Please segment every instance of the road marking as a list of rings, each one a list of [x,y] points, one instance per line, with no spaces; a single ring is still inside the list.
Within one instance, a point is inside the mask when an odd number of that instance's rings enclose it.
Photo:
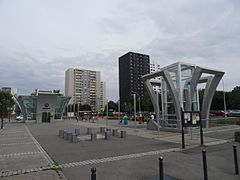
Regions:
[[[17,140],[26,139],[30,137],[12,137],[10,138],[1,138],[1,140]]]
[[[22,152],[18,153],[4,154],[0,154],[0,158],[9,158],[18,156],[31,155],[40,154],[43,152],[38,151],[35,151],[31,152]]]
[[[0,144],[0,146],[9,146],[22,145],[30,145],[35,143],[32,142],[27,142],[23,143],[14,143],[4,144]]]

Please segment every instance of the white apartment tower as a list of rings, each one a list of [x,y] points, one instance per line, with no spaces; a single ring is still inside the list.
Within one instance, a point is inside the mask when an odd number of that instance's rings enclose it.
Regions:
[[[152,73],[160,70],[160,65],[154,63],[150,63],[150,73]],[[161,78],[160,77],[155,77],[157,78],[150,79],[153,81],[161,83],[159,82],[161,82]],[[161,89],[160,88],[160,86],[156,86],[154,85],[153,87],[154,91]]]
[[[93,112],[94,111],[100,111],[101,107],[105,107],[106,88],[102,86],[103,82],[101,82],[100,72],[98,71],[89,70],[73,68],[69,68],[65,73],[65,96],[69,96],[72,98],[71,99],[68,104],[79,104],[84,105],[86,104],[91,106]]]

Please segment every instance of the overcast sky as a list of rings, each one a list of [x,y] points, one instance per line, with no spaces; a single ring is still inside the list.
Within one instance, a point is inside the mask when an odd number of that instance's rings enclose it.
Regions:
[[[64,72],[69,68],[82,68],[101,71],[102,79],[107,85],[107,99],[118,100],[118,57],[129,51],[137,52],[150,55],[150,59],[162,67],[178,61],[193,63],[198,65],[225,71],[224,79],[225,89],[230,90],[240,84],[239,68],[240,70],[240,0],[175,0],[169,1],[163,0],[40,0],[0,0],[0,87],[7,86],[19,88],[19,94],[30,94],[35,88],[44,89],[60,89],[64,92]],[[218,89],[222,89],[221,83]]]

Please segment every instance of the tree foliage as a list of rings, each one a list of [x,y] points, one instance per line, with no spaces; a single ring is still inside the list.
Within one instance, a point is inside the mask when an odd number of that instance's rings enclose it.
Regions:
[[[148,94],[149,93],[145,93],[143,97],[141,99],[141,110],[144,111],[152,112],[153,110],[153,106],[150,98]]]
[[[12,110],[11,108],[12,108],[15,103],[13,99],[11,94],[9,92],[1,91],[0,92],[0,116],[2,119],[8,115]]]
[[[236,86],[231,92],[225,92],[226,108],[229,109],[240,109],[240,86]],[[212,100],[211,109],[212,110],[224,110],[224,92],[222,91],[216,91]],[[204,93],[204,89],[200,89],[202,90],[199,90],[199,95],[200,107],[201,109]]]
[[[236,86],[231,92],[229,96],[230,101],[230,105],[231,109],[240,109],[240,86]]]
[[[114,101],[110,101],[108,102],[108,106],[109,112],[110,110],[113,111],[118,111],[118,106],[117,102],[115,103]]]
[[[58,95],[59,96],[63,96],[63,94],[59,91],[61,90],[55,90],[54,88],[53,93],[54,93]]]

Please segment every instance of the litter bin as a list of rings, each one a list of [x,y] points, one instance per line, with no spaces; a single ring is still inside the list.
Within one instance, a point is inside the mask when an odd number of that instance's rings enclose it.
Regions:
[[[128,125],[128,120],[126,119],[124,119],[124,125]]]

